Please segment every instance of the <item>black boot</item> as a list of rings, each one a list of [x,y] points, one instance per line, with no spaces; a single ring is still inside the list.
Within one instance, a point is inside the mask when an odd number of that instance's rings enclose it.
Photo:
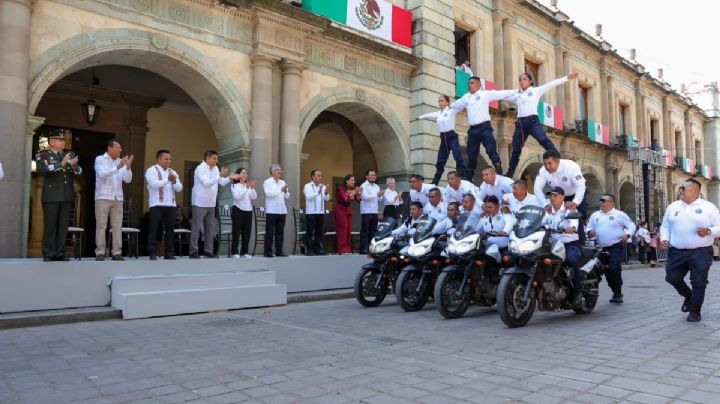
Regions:
[[[613,289],[613,295],[611,299],[609,299],[609,302],[619,304],[623,303],[623,295],[621,292],[621,288],[622,287],[618,286],[614,288]]]
[[[583,293],[582,295],[583,284],[586,274],[582,271],[577,271],[580,273],[575,276],[574,285],[573,306],[579,308],[583,307]]]
[[[688,312],[691,310],[692,305],[690,297],[685,297],[684,301],[681,307],[681,312],[687,313]]]

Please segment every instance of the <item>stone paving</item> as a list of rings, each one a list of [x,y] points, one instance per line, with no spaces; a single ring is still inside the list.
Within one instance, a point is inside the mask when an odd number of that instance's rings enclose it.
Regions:
[[[444,320],[431,302],[422,312],[404,313],[390,297],[380,308],[364,309],[353,299],[297,304],[282,307],[130,321],[113,320],[0,331],[0,402],[168,403],[190,401],[208,403],[254,402],[370,403],[547,402],[639,402],[717,402],[720,392],[720,290],[716,263],[713,268],[702,324],[688,324],[679,309],[681,300],[664,280],[664,269],[625,271],[625,305],[608,304],[609,288],[602,284],[601,301],[591,315],[537,312],[530,324],[517,330],[504,327],[494,310],[472,307],[463,319]]]

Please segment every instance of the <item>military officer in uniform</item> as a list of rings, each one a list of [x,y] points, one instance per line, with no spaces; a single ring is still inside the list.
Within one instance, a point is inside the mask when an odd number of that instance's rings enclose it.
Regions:
[[[37,169],[44,178],[41,198],[44,216],[43,255],[45,262],[54,261],[67,261],[70,259],[65,256],[65,246],[70,214],[75,199],[74,182],[74,176],[82,173],[82,169],[78,164],[78,157],[71,151],[65,149],[64,129],[55,129],[48,135],[49,149],[38,152],[36,156]]]
[[[682,312],[688,312],[687,322],[699,322],[701,318],[701,310],[704,300],[706,286],[708,282],[708,274],[712,261],[712,244],[715,238],[720,237],[720,213],[716,206],[700,197],[701,184],[693,179],[688,179],[681,188],[680,200],[671,203],[666,209],[660,230],[660,240],[662,247],[669,248],[666,269],[666,282],[670,283],[684,299],[681,309]],[[692,288],[688,286],[683,278],[690,271],[690,281]]]

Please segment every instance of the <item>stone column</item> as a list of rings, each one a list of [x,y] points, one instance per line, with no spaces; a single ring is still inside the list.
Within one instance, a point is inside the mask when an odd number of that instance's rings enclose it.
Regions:
[[[682,148],[684,156],[690,159],[695,160],[694,149],[694,142],[693,138],[690,111],[689,107],[684,114],[684,134],[682,137]]]
[[[505,18],[502,14],[495,12],[492,17],[493,31],[493,40],[494,80],[499,86],[504,85],[504,70],[503,63],[504,59],[503,52],[503,19]]]
[[[618,129],[617,118],[616,118],[618,106],[613,96],[613,79],[612,75],[607,75],[605,87],[607,92],[608,116],[608,120],[607,124],[610,128],[611,139],[618,134]]]
[[[504,85],[503,89],[509,89],[517,87],[516,78],[513,72],[513,65],[514,51],[512,29],[513,31],[513,24],[510,18],[505,18],[502,23],[503,41],[503,60],[502,62],[504,66]],[[539,80],[539,78],[535,78],[535,80]]]
[[[23,174],[23,193],[22,234],[22,252],[21,257],[27,257],[29,248],[28,243],[30,237],[31,230],[30,227],[30,219],[32,212],[30,212],[30,200],[32,189],[31,169],[28,167]],[[32,141],[36,130],[44,123],[45,119],[44,117],[32,116],[29,115],[26,122],[25,145],[27,151],[32,152],[33,148]],[[39,248],[43,248],[41,244]]]
[[[564,93],[565,107],[566,106],[564,120],[570,123],[571,127],[575,129],[575,121],[577,117],[575,110],[576,106],[576,102],[573,101],[573,91],[577,91],[578,86],[577,81],[575,81],[562,86],[562,92]],[[567,74],[571,74],[569,63],[568,51],[566,50],[562,52],[562,59],[563,71]]]
[[[609,94],[607,85],[607,81],[608,73],[606,69],[606,64],[604,60],[603,60],[601,69],[600,74],[600,78],[598,82],[600,93],[600,122],[604,125],[609,125]]]
[[[568,75],[570,72],[565,71],[564,59],[565,57],[565,47],[561,44],[556,45],[554,50],[555,62],[555,70],[554,74],[556,78]],[[567,112],[566,100],[564,88],[567,85],[563,85],[561,88],[556,91],[556,100],[557,106]],[[559,40],[563,39],[559,33],[556,33],[556,38],[557,36]],[[568,117],[564,116],[563,118],[564,120]]]
[[[274,59],[268,56],[260,54],[255,54],[251,57],[252,65],[251,115],[251,122],[250,145],[252,149],[249,166],[249,174],[252,178],[256,178],[260,184],[269,176],[269,168],[271,163],[272,149],[272,132],[273,128],[272,119],[273,114],[272,93],[272,76]],[[261,185],[258,189],[258,206],[263,206],[264,197]]]
[[[29,185],[30,156],[27,150],[27,112],[31,10],[31,0],[0,0],[0,141],[2,145],[0,152],[0,159],[6,177],[0,183],[0,250],[0,257],[25,257],[27,253],[27,236]]]

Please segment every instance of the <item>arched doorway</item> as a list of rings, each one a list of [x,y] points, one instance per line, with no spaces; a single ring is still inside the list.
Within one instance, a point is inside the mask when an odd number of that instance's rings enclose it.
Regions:
[[[586,180],[586,191],[584,199],[587,203],[588,207],[588,217],[595,211],[599,210],[599,201],[604,192],[604,187],[597,176],[591,172],[584,172],[583,174]]]
[[[528,188],[528,192],[534,193],[534,183],[539,171],[542,167],[542,163],[538,162],[530,162],[530,163],[525,165],[525,166],[520,172],[520,179],[524,179],[527,183]],[[538,195],[544,199],[544,193],[543,195]]]
[[[616,208],[624,212],[635,222],[637,221],[635,206],[636,201],[635,196],[635,188],[631,181],[626,181],[620,186],[619,191],[618,202]]]
[[[35,141],[55,126],[70,129],[73,147],[79,153],[86,174],[80,183],[81,206],[78,215],[89,239],[84,252],[91,255],[94,244],[88,234],[95,227],[92,206],[93,175],[92,166],[95,156],[105,153],[104,141],[115,137],[123,143],[124,154],[134,154],[133,180],[125,190],[126,198],[133,199],[132,212],[134,222],[139,225],[147,204],[144,176],[145,170],[154,163],[156,149],[169,149],[173,155],[173,168],[180,173],[185,188],[178,201],[189,213],[190,193],[193,167],[201,161],[204,149],[234,150],[248,145],[249,124],[247,118],[248,109],[234,84],[221,74],[217,66],[198,51],[176,39],[140,30],[111,29],[80,35],[66,40],[49,49],[32,63],[29,102],[29,113],[45,119]],[[81,104],[90,98],[94,99],[102,108],[95,126],[88,126],[81,113]],[[30,254],[36,253],[39,242],[32,243],[42,229],[41,208],[33,205]],[[39,193],[36,180],[34,193]],[[31,150],[38,150],[35,142]]]

